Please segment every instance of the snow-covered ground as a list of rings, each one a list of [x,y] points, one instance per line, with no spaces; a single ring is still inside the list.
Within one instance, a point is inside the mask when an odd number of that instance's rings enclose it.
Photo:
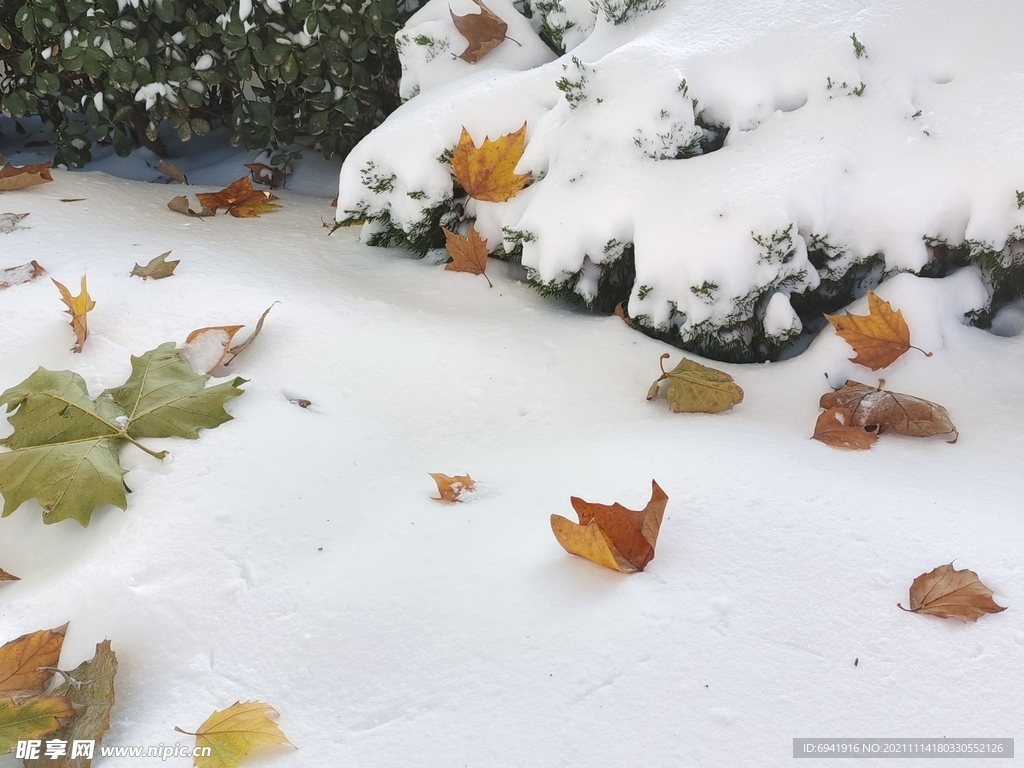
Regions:
[[[810,439],[820,395],[848,376],[875,383],[830,329],[797,359],[767,365],[727,366],[747,395],[734,411],[714,416],[671,414],[663,400],[644,401],[662,352],[680,352],[628,329],[617,317],[595,316],[542,299],[493,259],[484,279],[360,244],[355,230],[326,234],[337,166],[303,160],[278,212],[254,220],[189,218],[166,210],[167,199],[185,191],[218,189],[242,175],[243,155],[213,151],[177,161],[200,187],[155,184],[143,150],[127,162],[100,159],[97,168],[121,174],[55,172],[55,183],[0,195],[0,212],[31,212],[22,229],[0,236],[0,268],[35,259],[68,286],[86,272],[95,303],[85,350],[77,355],[57,291],[47,278],[0,292],[0,389],[15,384],[39,366],[80,371],[95,392],[124,380],[134,355],[203,326],[249,323],[276,300],[261,337],[234,364],[247,392],[228,406],[235,420],[194,440],[149,441],[172,454],[163,464],[127,446],[129,509],[101,508],[87,530],[70,521],[46,527],[34,501],[0,522],[0,566],[23,579],[0,587],[0,641],[71,621],[61,665],[70,669],[110,637],[120,663],[109,745],[174,743],[214,711],[238,700],[260,699],[279,709],[282,729],[298,749],[264,747],[250,765],[314,767],[563,766],[789,766],[794,736],[1020,736],[1024,710],[1018,682],[1024,669],[1024,520],[1020,515],[1024,337],[1001,337],[961,324],[961,314],[981,289],[970,269],[940,281],[901,276],[879,291],[908,317],[915,344],[935,353],[931,359],[912,351],[884,372],[888,387],[945,404],[961,433],[957,445],[887,435],[868,453],[843,452]],[[550,533],[549,514],[572,515],[569,496],[642,508],[654,477],[670,497],[656,556],[644,572],[626,577],[565,553]],[[978,573],[1010,610],[969,625],[899,611],[914,576],[953,559]],[[482,489],[468,504],[435,503],[429,472],[471,473]],[[128,271],[169,248],[181,263],[171,279],[143,282]]]

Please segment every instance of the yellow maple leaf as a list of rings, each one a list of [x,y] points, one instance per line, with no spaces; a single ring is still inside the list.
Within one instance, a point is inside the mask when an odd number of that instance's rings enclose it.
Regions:
[[[893,310],[892,305],[870,290],[867,293],[869,309],[868,315],[854,315],[848,312],[843,315],[825,315],[838,334],[852,346],[857,356],[849,360],[875,370],[887,367],[911,348],[919,349],[910,345],[910,330],[900,310]],[[928,356],[932,354],[918,349]]]
[[[451,271],[466,272],[483,275],[488,282],[489,286],[494,287],[485,273],[488,255],[487,242],[481,238],[475,227],[471,223],[467,238],[442,227],[445,236],[448,253],[452,256],[452,261],[446,265],[446,270]]]
[[[196,768],[236,768],[240,759],[260,744],[291,744],[277,725],[270,717],[277,715],[276,711],[266,703],[256,701],[238,702],[223,710],[216,711],[193,733],[176,727],[175,731],[196,736],[196,748],[210,747],[210,755],[193,758]]]
[[[482,201],[495,202],[504,202],[518,193],[530,179],[532,173],[516,174],[515,168],[522,156],[525,147],[526,123],[519,130],[492,140],[486,137],[482,145],[477,148],[467,129],[463,127],[459,142],[452,155],[452,168],[458,182],[472,198]]]
[[[88,294],[86,276],[82,276],[81,281],[81,293],[77,296],[72,296],[67,288],[61,283],[53,279],[52,281],[60,291],[62,300],[68,308],[65,312],[71,316],[70,324],[75,334],[77,342],[70,350],[77,353],[81,353],[88,333],[87,313],[95,307],[95,303]]]

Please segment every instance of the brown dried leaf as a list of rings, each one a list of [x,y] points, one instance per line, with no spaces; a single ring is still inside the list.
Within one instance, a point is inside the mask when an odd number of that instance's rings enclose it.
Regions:
[[[173,198],[167,205],[170,210],[194,217],[207,217],[215,215],[215,211],[203,206],[198,212],[191,209],[187,196],[181,195]]]
[[[452,261],[446,265],[445,270],[484,275],[491,287],[493,287],[485,273],[488,255],[487,243],[482,238],[471,223],[467,238],[442,227],[448,252],[452,257]]]
[[[6,162],[0,170],[0,192],[21,189],[40,184],[53,181],[50,170],[52,166],[50,160],[42,163],[32,164],[18,167]]]
[[[279,302],[275,302],[266,309],[260,317],[253,332],[245,341],[231,347],[228,352],[231,356],[224,364],[225,366],[230,365],[239,354],[252,344],[261,331],[264,325],[265,319],[271,310]]]
[[[247,163],[243,165],[250,169],[254,181],[265,184],[272,189],[284,188],[288,174],[281,169],[261,163]]]
[[[826,409],[845,408],[851,411],[850,425],[857,427],[877,427],[879,433],[889,430],[908,436],[927,437],[938,435],[952,435],[946,442],[955,443],[958,438],[958,433],[945,408],[933,402],[912,396],[881,390],[882,381],[877,389],[855,381],[847,381],[846,385],[837,391],[827,393],[820,398],[819,406]]]
[[[620,318],[628,326],[632,327],[632,323],[626,311],[625,305],[625,301],[621,301],[614,307],[614,314]]]
[[[58,628],[28,633],[0,647],[0,697],[27,696],[39,696],[45,691],[54,674],[52,669],[58,662],[68,624],[66,624]]]
[[[820,414],[816,423],[813,438],[832,446],[857,450],[868,450],[878,439],[877,429],[872,427],[860,427],[852,425],[852,411],[846,407],[832,407]]]
[[[244,325],[233,325],[231,326],[205,327],[195,330],[189,334],[182,349],[181,356],[193,369],[197,373],[208,374],[220,366],[228,352],[234,336]]]
[[[825,315],[838,334],[852,346],[857,355],[851,361],[877,370],[888,366],[911,348],[910,339],[910,330],[902,315],[901,310],[894,310],[890,304],[869,289],[868,294],[869,314],[864,316],[847,313],[843,315]],[[923,353],[929,356],[933,353]]]
[[[137,276],[141,277],[145,280],[149,278],[156,280],[162,279],[172,275],[180,260],[167,261],[166,258],[172,251],[167,251],[155,257],[144,267],[136,263],[129,276]]]
[[[186,175],[176,165],[161,159],[156,166],[156,170],[171,179],[187,185],[188,183]]]
[[[0,290],[8,288],[12,286],[29,282],[47,273],[46,271],[36,260],[31,261],[31,262],[18,266],[0,270]]]
[[[226,209],[233,216],[241,218],[252,218],[281,206],[268,202],[279,198],[268,190],[254,190],[250,177],[246,176],[237,180],[227,187],[215,193],[198,193],[197,197],[204,208],[216,212],[222,208]]]
[[[449,476],[442,473],[428,473],[434,480],[438,488],[439,497],[430,497],[436,500],[441,500],[451,502],[457,502],[461,501],[460,496],[464,493],[469,493],[473,491],[475,487],[475,482],[469,475],[455,476]]]
[[[81,280],[81,294],[73,297],[65,286],[56,280],[52,280],[60,292],[62,300],[68,308],[65,312],[71,316],[70,324],[75,334],[77,342],[75,346],[70,349],[74,352],[80,353],[88,336],[88,330],[87,313],[95,307],[95,303],[88,294],[86,280],[84,274]]]
[[[945,618],[953,618],[963,622],[974,621],[986,613],[1002,612],[1006,607],[997,605],[992,598],[993,591],[982,583],[976,573],[968,569],[956,570],[950,562],[916,578],[910,588],[910,608],[906,609],[898,603],[898,607],[909,612],[924,613]]]
[[[502,136],[494,141],[486,137],[481,147],[477,148],[467,129],[463,127],[459,142],[452,155],[452,168],[458,182],[469,195],[477,200],[503,203],[518,193],[530,179],[532,173],[516,174],[515,169],[524,151],[527,126],[525,122],[522,127],[513,133]]]
[[[7,572],[0,568],[0,582],[11,581],[19,581],[20,578],[11,574]]]
[[[507,23],[494,13],[480,0],[472,0],[480,9],[480,13],[458,16],[450,9],[452,19],[459,33],[466,38],[469,44],[463,53],[459,54],[459,58],[471,64],[475,63],[505,40],[508,27]]]
[[[668,497],[656,482],[652,480],[652,496],[646,507],[639,511],[629,510],[620,504],[606,505],[588,502],[576,497],[571,497],[571,503],[579,518],[579,525],[559,515],[551,515],[552,529],[559,542],[568,552],[584,557],[607,567],[626,572],[642,571],[654,556],[656,544]]]

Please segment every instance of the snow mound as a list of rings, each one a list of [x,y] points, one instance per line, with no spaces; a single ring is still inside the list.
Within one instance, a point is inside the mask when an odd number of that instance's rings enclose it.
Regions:
[[[603,2],[590,35],[559,59],[545,63],[507,40],[477,66],[458,61],[405,59],[409,91],[422,90],[352,151],[341,172],[338,218],[367,218],[364,241],[425,249],[464,212],[446,159],[465,125],[477,143],[528,125],[526,152],[515,170],[532,173],[536,182],[506,203],[466,202],[464,208],[490,246],[506,258],[518,258],[541,290],[606,310],[625,299],[634,324],[650,333],[721,360],[772,359],[797,338],[800,321],[842,307],[895,271],[941,276],[968,263],[980,264],[999,299],[1013,298],[997,280],[1024,261],[1018,243],[1024,222],[1015,192],[1024,186],[1024,149],[1018,137],[1024,105],[1016,98],[1024,59],[1015,31],[1024,20],[1024,7],[1004,0],[970,8],[951,1],[861,5],[828,0],[777,3],[666,0],[663,7],[623,0],[624,20]],[[446,3],[433,0],[412,21],[406,35],[428,23],[451,25]],[[495,1],[495,10],[513,26],[509,5]]]

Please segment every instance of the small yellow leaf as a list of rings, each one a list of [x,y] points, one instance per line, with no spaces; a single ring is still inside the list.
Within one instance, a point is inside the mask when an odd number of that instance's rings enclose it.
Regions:
[[[0,756],[13,750],[18,741],[42,738],[54,733],[61,726],[59,721],[75,717],[75,711],[70,701],[62,696],[42,696],[27,700],[18,707],[12,698],[0,699]]]
[[[196,736],[196,748],[210,747],[211,756],[194,758],[194,765],[198,768],[236,768],[240,759],[246,755],[255,747],[262,744],[290,744],[277,724],[269,718],[278,714],[273,708],[261,701],[237,702],[226,709],[214,712],[194,734],[176,727],[175,731]]]
[[[67,626],[66,624],[55,629],[38,631],[26,634],[0,647],[0,696],[37,696],[43,693],[54,674],[51,668],[58,663]]]
[[[911,348],[909,327],[903,317],[901,310],[893,310],[892,305],[870,290],[867,293],[869,308],[869,315],[853,315],[848,312],[843,315],[824,315],[838,334],[852,346],[857,356],[850,361],[877,370],[888,366]],[[923,353],[930,357],[932,353]]]
[[[638,571],[615,548],[607,536],[593,518],[587,525],[578,524],[560,515],[552,514],[550,519],[553,532],[556,538],[565,550],[571,554],[583,557],[603,566],[626,573]]]
[[[68,308],[65,312],[71,316],[70,324],[75,334],[77,342],[71,351],[81,353],[88,333],[87,313],[95,307],[95,303],[88,294],[86,276],[81,278],[81,294],[73,297],[65,286],[56,280],[52,280],[59,290],[63,301]]]
[[[166,258],[172,251],[167,251],[155,257],[144,267],[137,262],[129,275],[133,276],[137,276],[141,277],[145,280],[149,278],[156,280],[162,279],[172,275],[180,260],[175,260],[167,261]]]
[[[454,502],[461,501],[461,495],[464,493],[469,493],[473,491],[475,487],[475,482],[469,475],[455,476],[449,476],[442,473],[428,473],[434,480],[438,488],[439,497],[430,497],[439,500]]]
[[[524,152],[527,126],[525,122],[519,130],[492,140],[486,137],[481,147],[477,148],[467,129],[463,126],[461,135],[452,157],[452,168],[458,182],[469,195],[477,200],[503,203],[518,193],[530,179],[532,173],[516,174],[515,169]]]
[[[665,371],[663,361],[670,356],[665,352],[658,361],[663,374],[649,387],[647,399],[651,400],[660,394],[660,381],[668,379],[668,390],[666,396],[670,409],[675,412],[718,413],[732,408],[743,400],[743,391],[729,374],[700,364],[685,358],[671,371]]]

